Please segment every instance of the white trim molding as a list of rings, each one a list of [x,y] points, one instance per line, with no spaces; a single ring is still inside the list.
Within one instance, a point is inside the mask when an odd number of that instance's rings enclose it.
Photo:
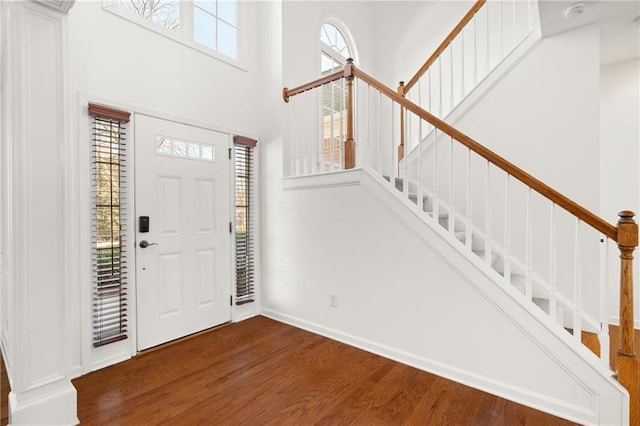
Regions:
[[[62,13],[67,14],[75,4],[75,0],[33,0],[36,2],[57,11]]]
[[[9,170],[3,193],[3,231],[9,235],[4,242],[2,290],[11,308],[7,314],[7,331],[3,338],[3,350],[8,357],[7,371],[11,384],[9,400],[9,424],[77,424],[75,389],[71,383],[72,357],[72,289],[78,276],[74,272],[74,229],[73,174],[70,168],[74,149],[70,126],[66,14],[74,2],[2,2],[2,25],[6,38],[3,47],[3,84],[12,90],[2,92],[2,122],[11,124],[2,134],[3,163]]]

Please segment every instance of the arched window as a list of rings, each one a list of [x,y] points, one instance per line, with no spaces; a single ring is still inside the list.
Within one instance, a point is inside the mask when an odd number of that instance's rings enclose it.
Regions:
[[[323,148],[324,170],[342,169],[343,149],[346,127],[346,111],[345,107],[346,89],[343,78],[332,83],[323,86],[322,101],[323,127]],[[352,49],[342,31],[332,23],[324,23],[320,31],[320,53],[321,75],[328,75],[343,69],[348,58],[352,57]]]
[[[352,51],[343,32],[333,24],[329,23],[325,23],[322,27],[320,32],[321,50],[321,71],[323,75],[332,73],[343,68],[347,58],[352,57]]]

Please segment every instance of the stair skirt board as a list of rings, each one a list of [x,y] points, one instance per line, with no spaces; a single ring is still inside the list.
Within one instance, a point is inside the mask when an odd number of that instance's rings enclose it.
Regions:
[[[515,288],[492,276],[483,260],[469,253],[462,253],[456,241],[452,241],[447,230],[428,221],[419,207],[370,170],[356,169],[351,172],[283,181],[285,191],[326,188],[341,190],[360,191],[353,186],[360,186],[374,203],[388,212],[390,216],[444,263],[472,293],[480,296],[478,309],[503,319],[498,322],[517,335],[522,347],[509,347],[509,352],[523,351],[525,346],[537,354],[534,362],[530,359],[526,369],[552,368],[563,381],[563,386],[571,386],[572,391],[561,395],[572,395],[573,400],[561,400],[554,396],[556,383],[534,384],[542,389],[537,391],[448,363],[449,359],[432,359],[417,352],[398,348],[385,342],[387,338],[375,341],[349,332],[350,323],[337,323],[330,318],[306,318],[307,312],[293,314],[286,310],[274,309],[267,303],[263,305],[262,314],[266,316],[346,343],[522,404],[573,421],[585,424],[622,424],[628,419],[628,397],[625,389],[612,377],[612,373],[585,347],[574,340],[561,325],[556,323],[529,301]],[[487,327],[487,345],[491,345],[491,339],[498,343],[503,336],[492,336],[491,329]],[[521,373],[519,380],[534,380],[525,378]]]

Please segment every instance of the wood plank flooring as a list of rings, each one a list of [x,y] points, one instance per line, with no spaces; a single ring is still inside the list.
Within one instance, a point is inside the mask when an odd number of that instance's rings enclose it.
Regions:
[[[0,353],[0,425],[4,426],[8,424],[8,394],[10,390],[9,383],[6,370],[3,359]]]
[[[297,424],[440,425],[567,425],[571,423],[488,394],[260,316],[247,321],[210,331],[184,341],[144,353],[128,361],[90,374],[72,381],[78,390],[78,415],[83,425],[222,424],[263,425]],[[5,426],[8,420],[7,398],[9,389],[4,363],[0,361],[0,425]],[[617,327],[611,326],[611,347],[617,344]],[[636,330],[636,344],[640,349],[640,330]]]
[[[73,380],[78,392],[78,415],[83,425],[117,424],[130,425],[153,424],[189,425],[198,424],[277,425],[288,424],[445,425],[567,425],[571,423],[320,336],[260,316],[238,324],[230,325],[172,345],[143,354],[131,360]]]

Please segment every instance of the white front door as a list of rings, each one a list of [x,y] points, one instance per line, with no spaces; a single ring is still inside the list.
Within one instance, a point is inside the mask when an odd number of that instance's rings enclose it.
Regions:
[[[230,207],[230,187],[228,149],[231,135],[141,115],[135,115],[135,156],[136,266],[138,351],[230,321],[231,261],[231,242],[229,229]],[[148,232],[143,232],[144,220],[140,217],[148,217]]]

